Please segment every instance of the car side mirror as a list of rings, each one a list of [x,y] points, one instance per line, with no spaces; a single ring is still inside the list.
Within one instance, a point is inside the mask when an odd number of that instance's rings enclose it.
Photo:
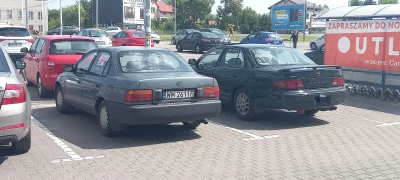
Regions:
[[[64,67],[64,71],[67,72],[73,72],[74,70],[74,65],[65,65]]]
[[[28,53],[29,51],[27,47],[24,47],[20,49],[20,52],[23,53]]]
[[[26,67],[26,63],[24,61],[18,60],[20,61],[15,61],[15,67],[20,70],[20,69],[24,69]]]
[[[195,59],[189,59],[188,62],[190,65],[196,65],[197,64],[197,60]]]

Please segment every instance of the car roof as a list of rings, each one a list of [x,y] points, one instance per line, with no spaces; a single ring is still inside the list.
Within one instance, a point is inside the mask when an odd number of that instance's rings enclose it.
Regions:
[[[255,33],[259,33],[272,34],[278,34],[276,32],[264,31],[259,31]]]
[[[95,40],[89,37],[83,36],[66,35],[47,35],[43,36],[37,37],[40,38],[48,40],[70,40],[68,39],[75,40],[89,40],[93,41]]]
[[[172,50],[164,48],[145,47],[143,46],[115,46],[117,47],[113,47],[97,48],[100,50],[110,50],[114,52],[127,51],[134,50],[132,51],[137,50],[149,50],[164,51],[168,51],[173,52]]]
[[[252,48],[267,47],[275,48],[288,49],[292,49],[287,47],[282,46],[278,46],[265,44],[243,44],[237,43],[239,44],[232,44],[222,45],[222,47],[237,47],[249,49]]]
[[[102,29],[88,28],[86,29],[80,29],[83,30],[93,30],[104,31],[106,31]]]
[[[3,25],[1,26],[0,27],[1,28],[8,28],[13,27],[18,28],[22,28],[26,29],[26,27],[21,26],[7,25]]]

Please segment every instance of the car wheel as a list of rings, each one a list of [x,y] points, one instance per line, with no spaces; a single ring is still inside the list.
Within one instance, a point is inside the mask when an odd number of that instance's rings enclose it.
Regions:
[[[197,128],[201,123],[201,121],[191,121],[189,122],[183,122],[184,127],[189,130],[193,130],[197,129]]]
[[[36,82],[38,82],[37,86],[38,92],[40,98],[45,98],[50,96],[52,92],[52,91],[48,89],[44,86],[41,78],[39,74],[38,81]]]
[[[199,54],[202,53],[201,47],[198,45],[196,45],[195,48],[195,52]]]
[[[176,46],[176,48],[178,52],[182,52],[183,50],[180,43],[179,42]]]
[[[126,44],[122,44],[122,46],[126,46]]]
[[[174,37],[172,40],[172,44],[175,45],[176,43],[176,41]]]
[[[73,34],[72,32],[72,35],[76,35],[78,34],[74,32]]]
[[[105,136],[107,137],[111,137],[117,134],[117,130],[114,130],[114,127],[120,127],[120,131],[124,129],[124,125],[121,125],[109,118],[109,112],[108,110],[106,101],[103,100],[100,104],[99,107],[98,112],[98,116],[100,128],[101,133]]]
[[[53,33],[53,35],[57,35],[57,33]]]
[[[61,86],[57,87],[56,92],[56,99],[55,97],[57,111],[61,114],[65,114],[70,113],[73,107],[65,101],[63,95],[61,87],[59,87]]]
[[[317,48],[316,43],[312,43],[311,42],[310,47],[312,50],[316,50]]]
[[[304,116],[313,116],[320,111],[318,110],[305,110]]]
[[[254,110],[253,105],[253,101],[251,97],[249,95],[244,88],[240,88],[242,89],[237,90],[234,97],[234,108],[235,112],[239,119],[246,121],[250,121],[255,119],[256,113]]]
[[[12,144],[12,148],[13,152],[18,153],[25,153],[29,151],[31,147],[31,130],[29,130],[29,131],[25,137],[18,141],[17,142],[13,142]]]

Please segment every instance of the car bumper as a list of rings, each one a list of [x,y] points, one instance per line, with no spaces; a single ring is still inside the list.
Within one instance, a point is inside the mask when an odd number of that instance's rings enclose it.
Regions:
[[[291,91],[279,93],[272,95],[265,92],[257,93],[255,103],[258,109],[275,109],[298,110],[308,110],[317,109],[321,110],[328,109],[337,105],[344,103],[347,99],[348,94],[346,89],[343,87],[339,87],[337,88],[330,88],[314,90],[295,91]]]
[[[112,47],[112,45],[98,45],[99,47],[104,48],[108,47]]]
[[[157,43],[161,41],[161,39],[159,38],[151,38],[153,41]]]
[[[202,120],[207,118],[211,118],[216,116],[220,113],[221,109],[221,101],[217,100],[206,100],[208,101],[192,102],[169,103],[164,104],[152,105],[134,105],[134,106],[117,103],[110,102],[108,106],[110,117],[120,123],[124,124],[133,125],[156,124],[167,124],[177,122],[185,122],[198,120]]]
[[[0,130],[0,145],[6,145],[12,142],[18,141],[19,140],[26,136],[30,129],[31,123],[31,116],[30,103],[22,103],[18,104],[8,105],[4,105],[1,107],[0,114],[0,127],[5,127],[18,124],[24,123],[24,127],[6,130]],[[28,96],[27,98],[27,102],[30,102],[30,98]]]

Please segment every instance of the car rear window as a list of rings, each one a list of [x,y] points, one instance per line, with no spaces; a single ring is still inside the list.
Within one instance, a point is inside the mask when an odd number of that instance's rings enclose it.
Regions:
[[[208,32],[201,32],[202,35],[206,38],[218,38],[218,36],[212,33]]]
[[[102,30],[89,30],[89,36],[92,37],[106,37],[108,36],[106,32]]]
[[[127,73],[150,72],[190,72],[194,70],[176,53],[171,51],[157,50],[138,50],[136,51],[123,51],[119,52],[118,57],[119,62],[122,72]]]
[[[30,35],[29,31],[25,28],[13,27],[2,27],[4,28],[0,28],[0,36],[11,37],[25,37],[30,36]]]
[[[281,38],[279,34],[274,33],[271,33],[267,34],[267,37],[270,38],[278,39]]]
[[[145,32],[131,32],[131,34],[130,32],[131,36],[138,37],[145,37]]]
[[[50,43],[50,54],[71,54],[84,53],[96,48],[98,48],[98,46],[96,42],[95,41],[81,40],[61,40],[57,41],[54,41]]]
[[[306,56],[299,52],[299,51],[292,49],[276,47],[256,47],[258,48],[254,48],[250,49],[251,54],[259,65],[266,65],[264,66],[273,65],[290,65],[297,64],[301,65],[316,64]]]
[[[10,71],[6,60],[5,57],[5,56],[2,50],[0,48],[0,72],[8,72]]]

